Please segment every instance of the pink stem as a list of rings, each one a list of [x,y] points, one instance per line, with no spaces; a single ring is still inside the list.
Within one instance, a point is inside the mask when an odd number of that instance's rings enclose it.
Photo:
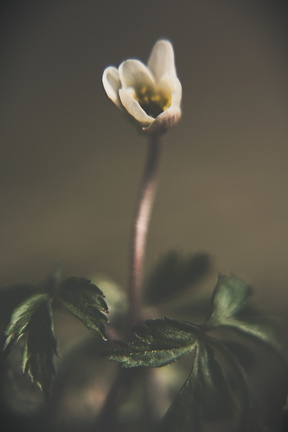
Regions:
[[[157,174],[160,156],[160,144],[157,136],[151,136],[147,158],[140,186],[139,194],[133,226],[132,235],[130,269],[131,269],[129,286],[130,300],[131,324],[133,325],[138,324],[141,320],[142,287],[143,277],[143,271],[147,236],[155,195],[157,183]]]

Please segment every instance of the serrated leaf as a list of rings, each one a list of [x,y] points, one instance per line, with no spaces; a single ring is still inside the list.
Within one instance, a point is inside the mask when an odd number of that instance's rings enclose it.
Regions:
[[[51,306],[51,298],[45,294],[39,294],[31,297],[25,301],[18,307],[13,312],[10,323],[6,331],[7,337],[5,347],[6,350],[11,349],[20,338],[25,334],[26,338],[24,344],[22,359],[23,372],[28,372],[31,377],[32,381],[36,383],[45,393],[50,394],[52,383],[55,372],[53,361],[54,354],[57,354],[57,343],[54,334]]]
[[[145,326],[137,326],[134,333],[138,340],[125,344],[121,343],[121,347],[110,352],[104,354],[107,358],[118,362],[124,367],[129,368],[142,366],[151,367],[159,367],[171,363],[189,353],[194,349],[198,330],[195,326],[183,322],[166,319],[158,319],[154,320],[149,320],[145,321]]]
[[[101,290],[94,284],[92,284],[90,280],[85,278],[69,277],[62,282],[58,292],[58,296],[62,303],[68,310],[85,324],[88,328],[98,332],[104,340],[107,340],[106,336],[104,323],[108,321],[107,317],[102,312],[108,313],[108,308]]]
[[[232,398],[229,385],[227,379],[217,358],[213,349],[206,344],[201,343],[197,347],[191,373],[172,404],[165,415],[161,423],[160,431],[174,432],[203,431],[202,423],[206,421],[227,418],[232,414],[234,407],[234,401]]]
[[[155,304],[169,300],[170,300],[187,289],[192,287],[202,279],[211,269],[211,259],[208,254],[202,253],[197,253],[184,257],[175,251],[171,251],[164,256],[158,263],[148,278],[145,284],[145,299],[148,304]]]
[[[251,293],[251,287],[239,277],[232,275],[228,275],[220,274],[215,288],[212,297],[212,311],[208,321],[206,322],[209,324],[215,324],[223,322],[237,314],[243,307]]]
[[[41,305],[43,301],[46,301],[47,297],[45,294],[38,294],[30,297],[15,308],[11,316],[10,322],[5,332],[6,336],[6,340],[4,350],[8,351],[14,347],[14,346],[23,335],[26,330],[29,323],[32,317],[37,310],[40,304]]]
[[[2,287],[0,290],[1,317],[0,329],[2,332],[2,327],[7,326],[10,320],[13,310],[25,300],[37,292],[37,287],[32,285],[24,284],[19,285],[14,285],[6,287]]]

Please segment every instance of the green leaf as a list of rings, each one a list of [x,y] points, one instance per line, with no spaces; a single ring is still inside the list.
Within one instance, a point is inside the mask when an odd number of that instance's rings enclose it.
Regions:
[[[238,409],[233,430],[235,432],[247,432],[251,431],[250,423],[251,409],[251,403],[249,390],[245,371],[242,367],[238,359],[225,344],[215,339],[210,338],[209,342],[213,348],[223,356],[225,360],[229,365],[232,371],[233,375],[234,387],[233,385],[234,390],[237,389],[240,405]]]
[[[55,370],[53,362],[53,357],[57,352],[57,343],[54,334],[51,306],[51,300],[49,296],[45,294],[39,294],[31,297],[15,309],[11,317],[11,321],[6,331],[7,340],[4,349],[10,350],[21,337],[26,333],[26,337],[24,344],[22,359],[23,372],[28,372],[32,380],[48,395],[51,391],[52,382],[55,374]]]
[[[24,284],[19,285],[14,285],[6,287],[2,287],[0,290],[1,317],[1,328],[4,323],[8,325],[12,313],[15,308],[26,299],[30,297],[37,292],[37,287],[32,285]]]
[[[202,329],[221,326],[227,328],[229,328],[255,339],[270,346],[283,357],[287,363],[288,356],[279,340],[279,333],[276,325],[272,321],[261,316],[239,316],[239,313],[246,303],[251,293],[251,287],[246,284],[243,280],[235,276],[220,275],[212,297],[212,313]]]
[[[62,303],[68,310],[85,324],[88,328],[98,332],[104,340],[107,340],[106,336],[104,323],[108,322],[108,318],[102,312],[108,313],[108,308],[101,290],[89,280],[85,278],[69,277],[62,282],[58,292],[58,296]]]
[[[268,320],[262,317],[245,317],[245,320],[239,320],[233,319],[227,320],[222,324],[231,329],[241,334],[244,336],[249,337],[273,348],[274,352],[276,351],[287,364],[288,358],[287,348],[280,341],[279,337],[278,330],[275,324]]]
[[[181,293],[197,284],[211,269],[211,260],[208,254],[202,253],[197,253],[184,257],[175,251],[171,251],[164,256],[158,263],[145,283],[145,299],[148,304],[156,304],[170,300]]]
[[[23,335],[27,328],[31,319],[43,302],[47,300],[47,296],[44,294],[38,294],[30,297],[15,308],[13,312],[8,326],[5,333],[6,335],[6,340],[4,350],[10,351],[18,341]]]
[[[161,424],[161,431],[175,432],[202,431],[202,423],[211,420],[217,420],[227,418],[231,415],[234,409],[234,401],[232,398],[229,385],[225,374],[214,350],[208,344],[200,343],[197,347],[191,373],[174,401],[164,417]]]
[[[227,379],[222,367],[221,363],[215,354],[215,351],[207,344],[201,344],[200,347],[199,354],[196,359],[198,363],[196,370],[198,369],[197,379],[198,383],[198,393],[200,398],[202,415],[204,419],[218,419],[227,418],[232,413],[234,406],[234,401],[233,401]]]
[[[197,395],[197,386],[196,382],[197,378],[197,371],[193,367],[194,370],[188,378],[160,423],[159,432],[203,432],[203,428],[200,413],[200,402]]]
[[[198,332],[198,328],[190,324],[172,320],[165,318],[145,321],[145,326],[136,326],[134,331],[137,338],[135,341],[128,343],[121,342],[121,346],[118,348],[103,355],[109,359],[119,362],[122,366],[127,368],[143,366],[152,367],[159,367],[171,363],[194,350],[196,340],[196,336]]]
[[[240,278],[236,276],[232,275],[228,275],[220,274],[215,288],[213,293],[212,300],[212,311],[210,316],[206,324],[216,324],[224,322],[228,319],[232,317],[240,311],[246,303],[248,298],[251,294],[251,287]]]

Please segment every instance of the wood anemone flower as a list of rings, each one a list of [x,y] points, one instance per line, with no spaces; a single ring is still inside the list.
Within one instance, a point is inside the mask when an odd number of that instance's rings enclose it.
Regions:
[[[127,112],[136,122],[141,128],[145,132],[158,135],[164,133],[178,122],[181,116],[181,109],[182,87],[176,73],[173,48],[171,43],[166,40],[158,40],[154,46],[150,55],[147,66],[137,59],[129,59],[121,63],[118,69],[111,66],[107,67],[104,71],[102,80],[104,88],[108,96],[115,104],[120,109]]]

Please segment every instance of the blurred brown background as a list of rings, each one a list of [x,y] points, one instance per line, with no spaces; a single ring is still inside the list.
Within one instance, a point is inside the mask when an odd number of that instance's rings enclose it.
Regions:
[[[125,286],[127,278],[129,233],[135,198],[146,149],[146,142],[121,115],[105,95],[101,84],[102,71],[109,63],[118,66],[124,59],[137,57],[146,62],[155,40],[165,37],[174,43],[178,73],[183,85],[183,118],[180,124],[164,138],[160,186],[149,238],[147,265],[148,269],[162,253],[172,248],[186,252],[205,251],[214,257],[215,277],[218,270],[239,273],[257,288],[256,301],[272,312],[286,312],[288,308],[288,231],[287,162],[288,104],[287,11],[283,2],[272,0],[237,0],[121,1],[72,0],[60,1],[11,1],[1,6],[1,151],[0,186],[1,206],[0,229],[0,286],[6,286],[21,282],[37,282],[45,277],[58,261],[65,261],[68,273],[89,276],[99,273],[106,274]]]

